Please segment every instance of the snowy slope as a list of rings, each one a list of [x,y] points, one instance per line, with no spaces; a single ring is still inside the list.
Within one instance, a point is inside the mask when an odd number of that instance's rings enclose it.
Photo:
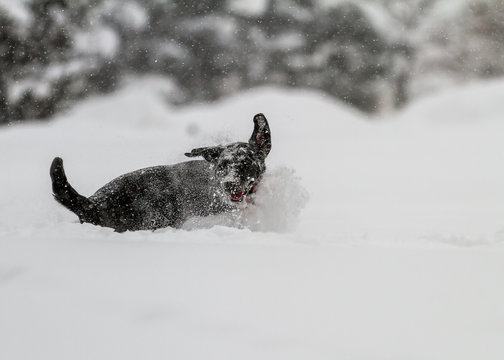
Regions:
[[[136,80],[118,94],[90,99],[48,124],[32,123],[0,129],[0,334],[0,359],[202,359],[501,359],[504,355],[504,183],[503,104],[504,82],[496,81],[447,91],[419,101],[399,113],[371,120],[315,92],[260,88],[215,104],[173,110],[163,100],[171,90],[169,83],[154,79]],[[116,234],[109,229],[77,224],[75,216],[56,204],[51,197],[48,170],[53,156],[62,156],[71,183],[80,193],[89,195],[106,182],[125,172],[147,166],[184,161],[183,153],[197,146],[248,139],[252,130],[252,115],[263,111],[270,121],[273,145],[263,186],[258,191],[257,206],[245,208],[241,219],[225,216],[191,220],[184,229]]]

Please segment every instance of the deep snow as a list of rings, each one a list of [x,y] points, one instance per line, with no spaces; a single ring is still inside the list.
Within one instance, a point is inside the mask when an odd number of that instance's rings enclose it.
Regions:
[[[169,83],[155,79],[136,80],[117,94],[90,99],[48,124],[24,124],[0,129],[0,359],[136,359],[140,358],[207,359],[502,359],[504,355],[504,161],[503,80],[446,90],[420,100],[400,112],[372,120],[316,92],[259,88],[215,104],[172,110],[163,100],[171,90]],[[257,205],[246,208],[240,218],[225,216],[191,220],[184,229],[116,234],[109,229],[77,224],[75,216],[57,204],[51,197],[48,170],[53,156],[62,156],[70,182],[80,193],[88,195],[116,176],[142,167],[184,161],[183,153],[195,147],[248,139],[252,131],[252,115],[264,111],[271,125],[273,148],[267,161],[268,172],[258,193]]]

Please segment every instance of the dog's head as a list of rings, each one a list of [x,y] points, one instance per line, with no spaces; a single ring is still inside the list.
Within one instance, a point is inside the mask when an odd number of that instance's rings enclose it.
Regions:
[[[224,145],[194,149],[185,155],[189,157],[194,157],[201,156],[207,161],[211,163],[215,173],[215,177],[232,202],[240,202],[244,200],[246,196],[254,192],[265,170],[265,159],[268,155],[271,149],[271,140],[270,129],[266,117],[262,114],[258,114],[254,116],[254,130],[248,143],[240,142]]]

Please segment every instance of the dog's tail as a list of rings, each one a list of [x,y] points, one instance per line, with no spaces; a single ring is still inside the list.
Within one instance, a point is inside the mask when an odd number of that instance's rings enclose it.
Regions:
[[[54,197],[57,201],[68,209],[76,214],[81,222],[86,222],[98,225],[99,223],[99,218],[94,205],[89,199],[79,194],[68,182],[63,166],[63,161],[60,157],[55,157],[50,168],[50,174],[52,182],[52,188]]]

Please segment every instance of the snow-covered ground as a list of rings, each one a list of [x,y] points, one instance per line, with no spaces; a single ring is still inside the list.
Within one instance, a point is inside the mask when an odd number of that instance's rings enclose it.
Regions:
[[[174,110],[164,103],[171,86],[159,79],[136,80],[117,94],[90,99],[49,123],[24,124],[0,129],[0,359],[308,359],[501,360],[504,356],[504,130],[504,81],[482,83],[445,91],[418,101],[399,113],[372,120],[316,92],[262,88],[244,93],[216,104]],[[82,194],[89,195],[112,178],[140,167],[184,161],[183,153],[195,147],[236,140],[247,140],[252,130],[252,115],[263,111],[270,121],[273,149],[267,161],[268,172],[258,192],[256,205],[244,209],[241,219],[225,216],[190,221],[184,229],[118,234],[109,229],[79,224],[75,216],[52,200],[48,170],[53,156],[62,156],[70,182]]]

